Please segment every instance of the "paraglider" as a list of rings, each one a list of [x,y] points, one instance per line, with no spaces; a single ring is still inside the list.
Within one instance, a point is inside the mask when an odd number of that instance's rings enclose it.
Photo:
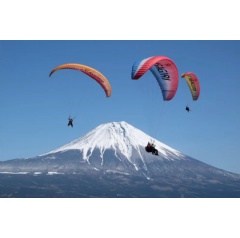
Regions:
[[[148,142],[147,147],[146,145],[145,149],[149,154],[150,152],[154,155],[158,155],[158,151],[155,147],[155,145],[152,141],[152,143]]]
[[[187,105],[185,109],[187,112],[191,111],[189,107]]]
[[[200,93],[200,84],[198,78],[195,74],[191,72],[188,72],[181,75],[181,77],[185,79],[189,87],[192,97],[193,101],[194,101],[198,100]],[[186,108],[185,108],[187,112],[191,111],[189,107],[187,105]]]
[[[132,71],[131,75],[132,79],[136,80],[143,76],[149,69],[152,72],[156,79],[160,87],[162,92],[163,100],[167,101],[171,100],[174,96],[177,90],[179,81],[178,72],[177,68],[175,64],[170,58],[163,56],[153,56],[148,58],[138,61],[135,62],[132,67]]]
[[[190,91],[192,95],[192,99],[195,101],[198,100],[200,93],[200,84],[198,78],[195,74],[191,72],[188,72],[181,75],[182,76],[180,77],[185,78],[185,79],[189,87]]]
[[[68,126],[74,127],[73,126],[73,118],[69,117],[68,120]]]
[[[112,92],[111,86],[109,82],[105,76],[95,69],[85,65],[74,63],[66,63],[68,64],[63,64],[58,66],[51,71],[49,75],[49,77],[55,72],[58,70],[63,69],[69,69],[78,70],[86,74],[98,82],[105,92],[106,96],[106,97],[110,97]]]
[[[82,72],[89,76],[93,79],[96,80],[103,89],[106,95],[106,97],[110,97],[112,92],[112,90],[111,86],[109,82],[105,76],[95,69],[85,65],[74,63],[66,63],[68,64],[63,64],[56,67],[50,72],[49,77],[55,72],[62,69],[68,69],[77,70]],[[73,126],[73,118],[68,117],[68,126],[74,127]]]

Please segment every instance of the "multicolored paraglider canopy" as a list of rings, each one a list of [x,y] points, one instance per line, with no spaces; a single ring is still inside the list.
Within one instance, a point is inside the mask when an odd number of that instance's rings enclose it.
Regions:
[[[111,86],[109,82],[105,76],[95,69],[85,65],[74,63],[66,63],[68,64],[63,64],[55,68],[50,72],[49,77],[56,71],[62,69],[69,69],[78,70],[86,74],[98,82],[104,90],[107,97],[110,97],[112,92],[112,90]]]
[[[191,72],[188,72],[181,75],[182,76],[180,77],[185,78],[185,79],[188,85],[192,95],[192,98],[194,101],[198,99],[200,94],[200,84],[198,78],[195,74]]]
[[[170,58],[163,56],[154,56],[135,62],[132,68],[132,73],[131,75],[132,79],[136,80],[143,76],[149,69],[152,72],[156,79],[160,87],[162,92],[163,100],[168,101],[172,99],[174,97],[178,87],[179,78],[178,76],[178,72],[177,68],[175,64]]]

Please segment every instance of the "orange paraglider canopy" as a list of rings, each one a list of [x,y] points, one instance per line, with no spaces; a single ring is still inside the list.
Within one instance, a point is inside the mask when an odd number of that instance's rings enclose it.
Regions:
[[[98,82],[104,90],[107,97],[110,97],[112,92],[111,86],[109,82],[105,76],[95,69],[85,65],[74,63],[66,63],[68,64],[63,64],[58,66],[51,71],[49,75],[49,77],[55,72],[58,70],[63,69],[69,69],[78,70],[86,74]]]

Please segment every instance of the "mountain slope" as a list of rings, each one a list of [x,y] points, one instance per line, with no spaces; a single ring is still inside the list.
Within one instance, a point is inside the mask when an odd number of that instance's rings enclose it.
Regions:
[[[144,148],[151,137],[140,130],[123,121],[119,123],[115,122],[103,124],[97,127],[85,135],[74,141],[66,145],[59,148],[46,154],[51,154],[59,152],[65,152],[71,150],[79,150],[83,152],[83,159],[87,160],[91,157],[92,153],[95,149],[99,149],[101,158],[103,157],[104,153],[107,149],[113,149],[117,155],[118,151],[130,161],[135,151],[141,159],[143,157],[141,149]],[[166,159],[177,159],[184,158],[184,155],[178,151],[160,142],[155,140],[154,143],[155,143],[160,155],[161,155]]]
[[[186,156],[174,149],[156,140],[154,142],[159,152],[159,157],[146,152],[145,147],[147,143],[151,138],[149,135],[123,121],[121,122],[113,122],[100,125],[88,133],[66,145],[42,155],[40,156],[49,156],[53,158],[55,153],[59,156],[68,152],[73,151],[81,153],[81,158],[90,164],[95,165],[99,168],[108,162],[108,164],[115,161],[113,164],[116,168],[116,162],[124,164],[124,168],[133,166],[137,172],[140,169],[148,170],[147,165],[149,162],[153,162],[159,159],[172,160],[186,159]],[[100,167],[96,165],[100,165]]]
[[[18,190],[22,188],[23,184],[19,182],[23,180],[26,187],[26,176],[30,176],[34,182],[31,186],[42,185],[49,193],[53,187],[57,189],[54,196],[59,196],[59,188],[61,191],[61,196],[80,197],[116,197],[120,194],[124,197],[240,197],[240,175],[228,172],[214,167],[192,158],[156,140],[154,142],[159,152],[159,156],[154,155],[145,151],[145,147],[148,141],[153,138],[136,128],[123,121],[121,122],[113,122],[100,125],[81,137],[59,148],[33,158],[23,159],[18,159],[0,162],[0,181],[2,175],[12,185],[12,180],[18,176]],[[46,175],[58,176],[50,180]],[[52,181],[53,184],[48,185],[47,181]],[[2,184],[6,184],[6,180],[2,180]],[[41,190],[44,195],[46,193]]]

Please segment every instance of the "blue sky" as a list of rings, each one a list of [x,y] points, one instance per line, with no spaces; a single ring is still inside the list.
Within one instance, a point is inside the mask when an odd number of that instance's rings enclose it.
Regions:
[[[1,87],[0,102],[1,110],[0,127],[1,131],[0,142],[0,159],[5,160],[26,157],[32,157],[59,147],[77,138],[102,123],[114,121],[125,121],[164,143],[196,159],[225,170],[240,173],[239,155],[240,151],[239,143],[240,139],[240,96],[239,92],[240,82],[238,71],[240,63],[240,41],[178,40],[78,40],[72,41],[62,40],[9,41],[0,41],[0,67]],[[193,102],[186,82],[180,78],[178,90],[174,98],[168,102],[163,101],[160,89],[152,73],[148,72],[137,81],[131,79],[131,67],[136,60],[146,58],[155,55],[163,55],[172,59],[177,65],[179,74],[189,71],[195,72],[199,78],[201,86],[201,93],[198,101]],[[70,62],[84,64],[99,70],[109,81],[112,87],[112,96],[107,99],[101,87],[92,79],[80,72],[72,70],[62,70],[55,73],[49,78],[50,71],[55,67],[61,64]],[[66,126],[68,115],[76,116],[73,129]],[[192,110],[189,114],[184,110],[187,103]]]

